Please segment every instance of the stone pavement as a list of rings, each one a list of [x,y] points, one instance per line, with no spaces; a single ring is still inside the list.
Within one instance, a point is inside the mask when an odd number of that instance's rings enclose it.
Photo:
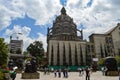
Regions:
[[[43,72],[40,72],[40,79],[21,79],[21,74],[17,74],[17,76],[15,80],[85,80],[85,75],[79,76],[79,73],[77,72],[71,72],[67,73],[69,74],[69,77],[67,78],[63,78],[63,73],[61,77],[61,78],[56,77],[55,79],[54,74],[55,73],[51,73],[48,75],[44,75]],[[113,77],[109,76],[103,76],[101,72],[99,71],[95,72],[92,72],[90,78],[90,80],[119,80],[119,77],[117,76],[111,76]]]

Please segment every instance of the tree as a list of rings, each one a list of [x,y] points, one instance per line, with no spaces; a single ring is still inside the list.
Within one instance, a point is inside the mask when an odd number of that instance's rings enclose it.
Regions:
[[[8,47],[4,41],[4,39],[2,38],[0,38],[0,65],[2,66],[7,65],[8,52]]]
[[[120,56],[115,56],[116,62],[117,60],[117,65],[120,66]]]
[[[43,58],[44,54],[44,50],[42,42],[38,41],[36,41],[32,43],[27,47],[27,52],[28,52],[34,57],[36,57],[37,61],[39,61]]]
[[[26,55],[29,53],[26,51],[24,51],[23,54]]]
[[[104,66],[105,60],[104,58],[100,58],[99,62],[98,60],[98,65],[103,66]]]

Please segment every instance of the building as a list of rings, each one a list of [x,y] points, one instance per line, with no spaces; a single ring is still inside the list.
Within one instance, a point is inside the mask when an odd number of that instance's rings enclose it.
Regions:
[[[8,65],[9,67],[12,66],[16,66],[19,68],[17,69],[22,69],[23,67],[23,63],[25,56],[22,54],[23,50],[23,40],[13,39],[10,38],[9,50],[10,52]],[[9,64],[13,63],[12,64],[12,65]]]
[[[23,40],[12,40],[11,38],[10,43],[10,51],[14,54],[21,54],[22,53],[23,47]],[[22,51],[21,52],[21,53],[17,53],[18,50]]]
[[[118,23],[116,27],[115,27],[103,34],[92,34],[89,36],[90,42],[94,44],[94,52],[97,58],[104,58],[105,57],[119,55],[120,57],[120,23]]]
[[[76,24],[74,23],[72,18],[68,15],[67,14],[65,9],[64,6],[61,10],[61,15],[57,16],[54,22],[53,21],[53,25],[52,28],[48,28],[47,36],[47,40],[48,48],[47,47],[48,55],[48,64],[51,65],[86,65],[88,63],[90,64],[92,57],[96,56],[93,54],[94,50],[93,43],[89,42],[88,42],[85,40],[83,40],[83,32],[82,30],[78,30]],[[81,35],[76,35],[79,33]]]

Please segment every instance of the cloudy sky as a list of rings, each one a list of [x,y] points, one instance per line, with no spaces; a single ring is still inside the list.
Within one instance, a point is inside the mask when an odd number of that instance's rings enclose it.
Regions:
[[[120,0],[0,0],[0,37],[5,38],[5,40],[8,44],[10,40],[9,38],[12,34],[14,40],[15,38],[16,40],[16,36],[20,38],[18,39],[23,39],[24,43],[24,51],[28,45],[36,40],[42,41],[44,45],[45,51],[47,46],[46,39],[47,29],[48,27],[52,27],[53,20],[55,20],[56,16],[60,15],[60,11],[63,6],[65,7],[68,15],[73,18],[73,19],[76,24],[78,29],[83,29],[84,40],[89,38],[87,37],[93,33],[103,33],[107,31],[116,26],[119,21],[120,23]],[[23,34],[18,34],[18,33],[22,33]]]

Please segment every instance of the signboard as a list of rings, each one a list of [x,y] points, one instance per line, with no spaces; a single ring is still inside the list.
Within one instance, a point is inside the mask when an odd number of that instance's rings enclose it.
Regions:
[[[98,58],[93,58],[93,61],[98,61]]]

